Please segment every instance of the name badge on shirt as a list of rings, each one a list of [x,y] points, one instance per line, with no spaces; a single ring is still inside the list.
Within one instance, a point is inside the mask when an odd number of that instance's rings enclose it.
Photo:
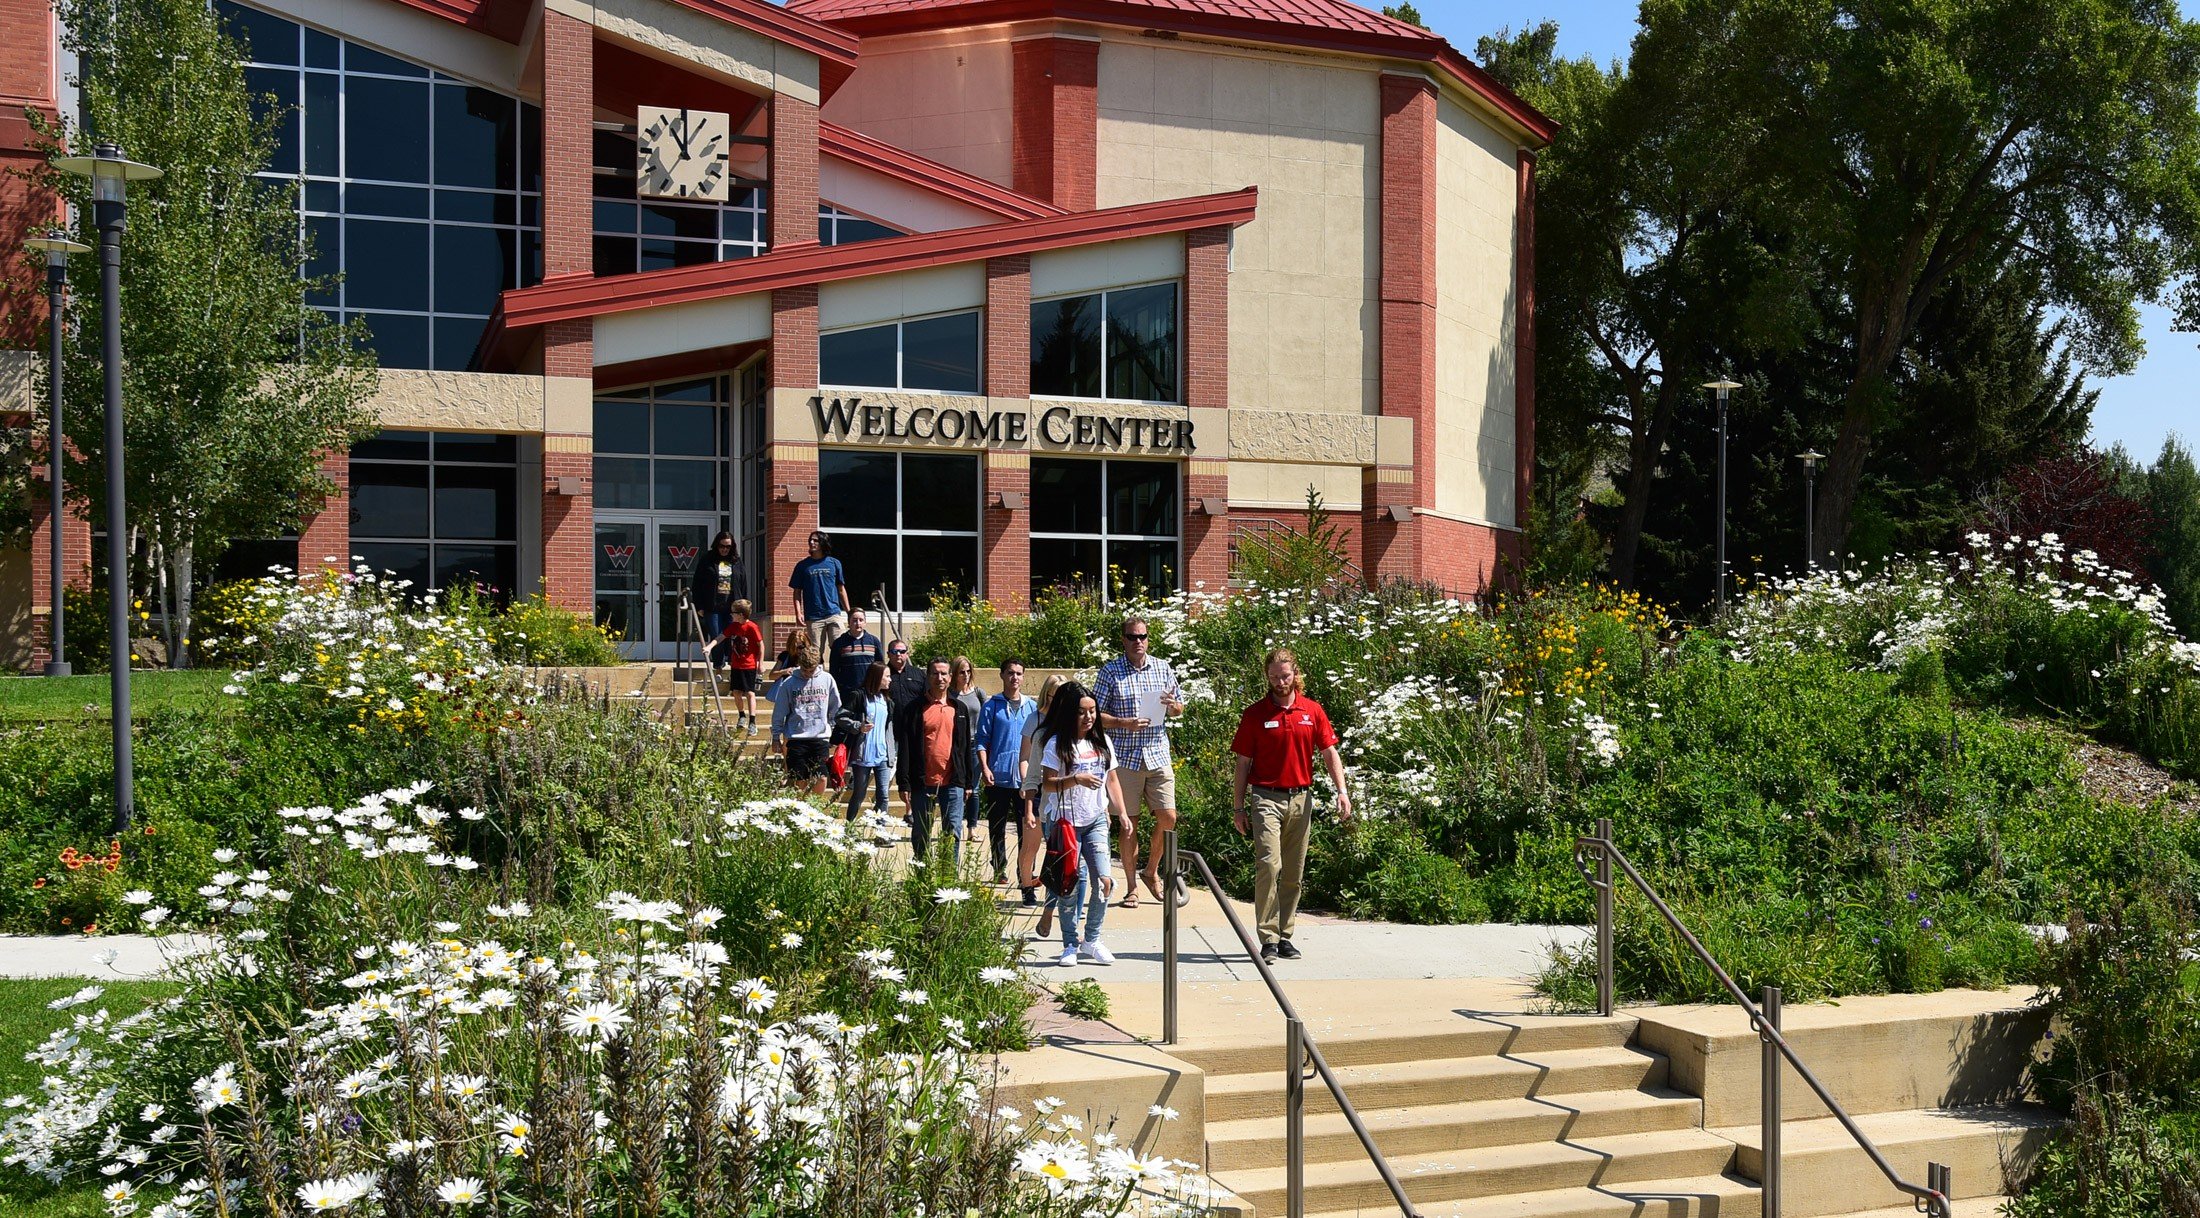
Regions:
[[[1264,729],[1278,729],[1281,725],[1279,720],[1270,720],[1263,723]]]

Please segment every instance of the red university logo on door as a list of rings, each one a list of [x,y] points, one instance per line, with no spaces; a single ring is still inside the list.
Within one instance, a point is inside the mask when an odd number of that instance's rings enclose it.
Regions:
[[[700,550],[697,546],[668,546],[665,550],[677,571],[685,572],[691,569]]]
[[[620,545],[606,544],[601,547],[613,571],[623,571],[627,569],[636,549],[634,545]]]

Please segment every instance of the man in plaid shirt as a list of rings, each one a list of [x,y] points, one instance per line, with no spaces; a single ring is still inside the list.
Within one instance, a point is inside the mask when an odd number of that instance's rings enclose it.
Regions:
[[[1126,823],[1121,826],[1121,852],[1129,894],[1123,903],[1126,908],[1137,907],[1139,879],[1137,824],[1142,805],[1153,809],[1155,826],[1142,881],[1156,900],[1163,899],[1158,882],[1162,834],[1176,826],[1175,778],[1166,726],[1140,713],[1141,695],[1146,695],[1149,705],[1156,697],[1165,717],[1177,717],[1184,709],[1181,687],[1169,664],[1151,656],[1148,622],[1134,615],[1122,624],[1123,654],[1100,667],[1094,690],[1099,725],[1106,733],[1115,753],[1115,775],[1121,787]],[[1180,904],[1189,899],[1180,882],[1177,897]]]

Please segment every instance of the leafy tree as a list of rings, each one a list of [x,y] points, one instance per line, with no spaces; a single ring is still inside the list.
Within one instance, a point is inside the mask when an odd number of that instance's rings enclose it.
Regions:
[[[1416,26],[1426,28],[1426,24],[1417,8],[1408,0],[1404,0],[1396,5],[1385,5],[1381,11],[1388,17]]]
[[[1538,483],[1550,489],[1537,505],[1550,519],[1568,518],[1590,470],[1609,467],[1618,501],[1611,519],[1611,574],[1622,586],[1636,585],[1638,549],[1663,461],[1685,407],[1699,397],[1709,369],[1729,365],[1734,351],[1795,341],[1809,314],[1766,290],[1780,264],[1738,211],[1734,177],[1666,120],[1687,93],[1712,85],[1669,74],[1649,78],[1587,60],[1556,59],[1557,26],[1546,22],[1517,34],[1504,30],[1477,43],[1477,56],[1494,76],[1562,124],[1562,136],[1538,161],[1537,268]]]
[[[1631,71],[1672,107],[1660,113],[1675,147],[1734,181],[1756,222],[1787,233],[1788,285],[1822,285],[1838,295],[1849,348],[1837,423],[1816,512],[1819,546],[1832,553],[1847,540],[1875,442],[1910,408],[1899,393],[1900,366],[1927,313],[1961,276],[2015,263],[2037,275],[2039,300],[2070,318],[2069,336],[2090,366],[2121,372],[2139,351],[2135,301],[2174,298],[2180,328],[2200,328],[2200,110],[2200,29],[2157,0],[1645,0]]]
[[[1979,522],[1981,529],[1997,539],[2031,539],[2054,533],[2068,551],[2092,550],[2111,567],[2135,573],[2147,570],[2153,522],[2145,505],[2121,486],[2111,457],[2082,447],[2010,470],[2000,490],[1985,503]]]
[[[2151,549],[2147,572],[2163,592],[2166,610],[2177,628],[2189,638],[2200,637],[2200,472],[2190,451],[2176,435],[2168,437],[2152,468],[2137,466],[2119,447],[2109,459],[2121,468],[2120,486],[2145,506],[2152,520]]]
[[[301,240],[294,186],[254,176],[268,162],[281,114],[256,115],[236,49],[204,0],[63,0],[58,13],[76,61],[87,130],[42,129],[45,150],[111,140],[134,158],[163,168],[165,178],[133,188],[124,259],[121,330],[125,362],[126,503],[133,537],[109,541],[145,554],[166,617],[172,663],[187,662],[194,576],[234,538],[279,534],[319,508],[333,487],[318,468],[323,452],[348,446],[373,428],[364,403],[376,384],[372,358],[308,302],[308,291],[328,286],[301,276],[309,251]],[[80,457],[70,465],[70,484],[102,518],[105,504],[99,300],[89,290],[79,293],[65,356],[68,436]],[[75,202],[79,240],[96,243],[87,183],[46,170],[41,183]]]

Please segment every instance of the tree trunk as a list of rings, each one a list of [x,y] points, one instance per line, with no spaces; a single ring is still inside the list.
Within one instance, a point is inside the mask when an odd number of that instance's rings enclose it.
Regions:
[[[1630,439],[1630,466],[1623,494],[1622,511],[1614,537],[1611,567],[1616,584],[1631,591],[1636,585],[1635,566],[1656,472],[1675,414],[1673,394],[1663,378],[1656,393],[1650,399],[1648,415]]]
[[[192,666],[192,647],[189,641],[194,637],[193,608],[194,595],[193,574],[194,547],[187,541],[170,549],[170,561],[173,605],[170,616],[174,641],[171,646],[170,661],[173,668],[187,668]]]
[[[1839,570],[1848,552],[1846,544],[1854,506],[1859,494],[1863,466],[1869,450],[1875,414],[1871,399],[1880,381],[1880,371],[1860,371],[1847,392],[1841,428],[1828,459],[1823,478],[1818,487],[1813,526],[1815,546],[1821,568]]]

